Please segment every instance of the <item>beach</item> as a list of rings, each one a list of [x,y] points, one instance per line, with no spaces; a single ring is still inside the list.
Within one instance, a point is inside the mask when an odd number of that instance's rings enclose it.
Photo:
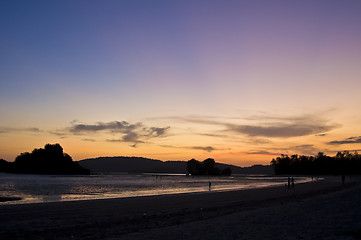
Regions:
[[[300,184],[296,184],[294,189],[288,189],[283,186],[266,188],[234,191],[194,193],[98,200],[15,205],[0,205],[0,239],[355,239],[353,235],[361,228],[361,190],[360,179],[355,177],[346,180],[346,184],[342,186],[340,177],[327,177],[323,180]]]

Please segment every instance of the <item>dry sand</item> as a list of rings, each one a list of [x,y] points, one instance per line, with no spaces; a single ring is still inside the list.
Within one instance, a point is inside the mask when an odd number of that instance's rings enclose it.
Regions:
[[[214,192],[170,195],[116,199],[17,205],[0,205],[0,239],[151,239],[354,239],[352,234],[361,229],[361,186],[359,178],[348,179],[347,184],[343,186],[340,177],[329,177],[324,180],[303,184],[296,184],[295,189],[291,190],[280,187],[224,192]]]

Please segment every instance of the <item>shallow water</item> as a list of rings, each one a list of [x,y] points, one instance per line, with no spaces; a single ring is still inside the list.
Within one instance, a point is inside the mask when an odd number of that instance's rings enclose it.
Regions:
[[[177,174],[135,174],[113,175],[70,176],[12,174],[0,173],[0,197],[18,197],[22,200],[5,202],[0,204],[17,204],[46,202],[69,201],[114,198],[142,196],[181,193],[200,192],[209,191],[209,182],[211,182],[211,191],[221,191],[267,187],[280,185],[284,185],[287,181],[287,177],[281,177],[258,175],[238,175],[215,177],[194,177]],[[300,183],[312,180],[306,177],[295,177],[295,182]]]

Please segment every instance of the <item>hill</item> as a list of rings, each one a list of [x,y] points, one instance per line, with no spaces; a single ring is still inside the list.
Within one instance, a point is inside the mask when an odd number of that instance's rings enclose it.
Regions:
[[[87,159],[79,161],[79,164],[83,167],[90,169],[91,172],[100,173],[98,172],[107,173],[117,172],[130,173],[186,173],[186,166],[185,162],[177,161],[167,162],[139,157],[99,157],[97,158]]]
[[[187,162],[183,161],[164,161],[151,159],[140,157],[125,157],[121,156],[119,157],[102,157],[87,159],[79,161],[79,164],[83,167],[89,169],[93,173],[161,173],[172,173],[187,174]],[[273,170],[271,166],[260,165],[256,165],[251,167],[240,167],[232,165],[224,164],[220,163],[216,163],[216,167],[223,169],[229,167],[232,171],[233,174],[273,174]]]

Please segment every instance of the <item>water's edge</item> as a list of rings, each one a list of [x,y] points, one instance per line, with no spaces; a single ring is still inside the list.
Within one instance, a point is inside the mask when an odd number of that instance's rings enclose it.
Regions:
[[[213,176],[206,176],[194,177],[176,174],[133,174],[111,175],[71,176],[40,175],[10,174],[0,173],[0,204],[21,204],[51,202],[87,200],[133,197],[172,194],[189,193],[213,191],[226,191],[281,186],[287,184],[287,177],[283,176],[253,175]],[[311,177],[294,177],[296,183],[301,183],[311,181]]]

